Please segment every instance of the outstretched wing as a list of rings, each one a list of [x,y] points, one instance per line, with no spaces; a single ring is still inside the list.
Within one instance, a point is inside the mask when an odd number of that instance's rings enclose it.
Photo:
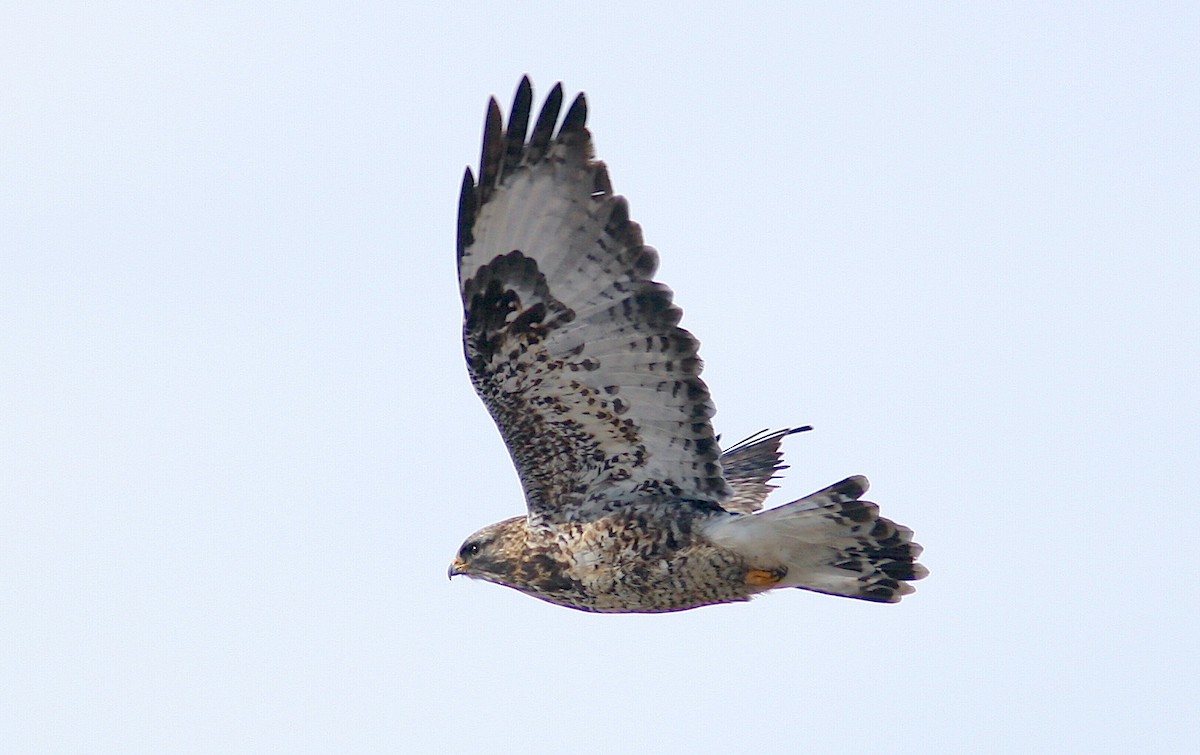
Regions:
[[[643,244],[640,227],[629,219],[626,200],[613,194],[605,166],[594,159],[583,94],[576,97],[555,134],[562,98],[561,84],[552,89],[527,140],[532,94],[527,77],[519,85],[506,131],[495,99],[489,102],[478,184],[467,169],[460,199],[458,239],[459,278],[464,306],[464,348],[472,382],[497,423],[520,475],[531,517],[561,520],[585,518],[626,498],[663,494],[716,502],[730,497],[710,419],[715,411],[701,374],[697,339],[677,325],[682,315],[667,287],[651,279],[657,267],[657,252]]]

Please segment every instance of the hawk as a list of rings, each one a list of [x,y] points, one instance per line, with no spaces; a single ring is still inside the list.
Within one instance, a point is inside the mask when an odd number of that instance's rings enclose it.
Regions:
[[[876,504],[861,500],[869,483],[856,475],[789,504],[761,509],[781,465],[780,440],[807,427],[758,434],[722,453],[710,421],[716,410],[701,375],[698,340],[679,326],[681,314],[668,287],[653,280],[659,257],[630,218],[626,199],[614,194],[605,164],[594,159],[584,94],[577,95],[559,124],[564,92],[555,84],[530,130],[532,90],[527,76],[520,81],[506,126],[495,98],[488,103],[478,181],[468,167],[461,187],[456,251],[464,312],[463,343],[471,381],[496,422],[522,482],[528,513],[483,528],[464,541],[448,571],[504,585],[554,604],[591,612],[658,613],[749,599],[768,590],[790,587],[878,602],[898,602],[927,571],[915,561],[921,551],[909,529],[879,516]]]

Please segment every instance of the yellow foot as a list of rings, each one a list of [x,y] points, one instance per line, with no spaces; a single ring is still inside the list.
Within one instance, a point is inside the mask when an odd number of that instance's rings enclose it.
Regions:
[[[786,567],[773,570],[749,569],[746,576],[745,580],[747,584],[760,587],[770,587],[779,583],[787,573]]]

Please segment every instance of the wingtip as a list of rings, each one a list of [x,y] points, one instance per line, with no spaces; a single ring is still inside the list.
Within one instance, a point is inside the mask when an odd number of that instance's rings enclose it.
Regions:
[[[852,475],[837,485],[848,492],[856,489],[856,493],[853,493],[853,497],[857,499],[863,495],[869,490],[870,486],[868,478],[862,475]]]
[[[502,166],[500,172],[501,179],[515,169],[520,164],[525,145],[532,102],[532,87],[527,75],[521,79],[514,96],[507,125],[504,134],[505,147]]]
[[[504,150],[502,138],[503,133],[502,118],[500,107],[495,97],[489,97],[480,162],[479,173],[479,184],[482,200],[485,201],[498,175]]]
[[[457,252],[460,259],[466,247],[473,243],[472,227],[477,209],[477,195],[475,189],[474,177],[470,167],[467,167],[464,172],[460,193],[460,198],[458,212]]]
[[[501,129],[502,125],[502,113],[498,102],[495,96],[490,96],[488,101],[487,112],[485,118],[485,135],[491,131]]]
[[[528,76],[524,76],[519,83],[513,99],[512,116],[510,116],[510,121],[514,115],[527,122],[528,117],[532,101],[532,85]],[[521,140],[524,141],[525,134],[522,126],[521,133]],[[510,129],[512,125],[510,122]]]
[[[547,95],[529,138],[527,149],[528,160],[533,161],[539,160],[548,148],[554,133],[554,129],[562,104],[562,84],[558,81]]]
[[[559,131],[560,135],[565,134],[582,132],[585,127],[587,115],[587,106],[586,95],[581,92],[576,97],[569,108],[561,126]]]

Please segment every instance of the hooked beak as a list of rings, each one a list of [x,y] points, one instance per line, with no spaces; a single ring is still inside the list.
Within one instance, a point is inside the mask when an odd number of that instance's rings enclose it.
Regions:
[[[448,579],[451,579],[456,576],[466,574],[466,564],[456,557],[452,562],[448,570]]]

